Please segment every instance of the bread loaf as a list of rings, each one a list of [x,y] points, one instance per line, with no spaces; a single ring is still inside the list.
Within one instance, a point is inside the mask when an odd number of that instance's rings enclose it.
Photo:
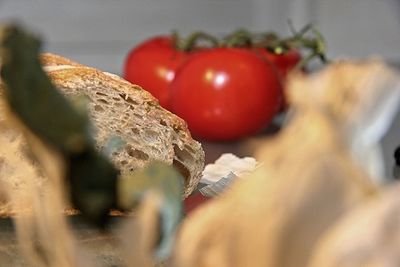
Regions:
[[[162,108],[152,95],[138,86],[134,85],[115,75],[103,72],[56,55],[46,53],[41,56],[42,63],[49,76],[58,89],[66,96],[72,99],[83,95],[87,100],[86,105],[93,125],[95,139],[97,148],[102,151],[113,138],[120,138],[122,145],[114,149],[110,156],[111,160],[122,173],[131,172],[141,168],[150,161],[155,160],[164,162],[172,165],[178,169],[185,179],[185,186],[184,197],[188,196],[197,185],[204,166],[204,153],[200,143],[192,139],[185,122],[177,116]]]

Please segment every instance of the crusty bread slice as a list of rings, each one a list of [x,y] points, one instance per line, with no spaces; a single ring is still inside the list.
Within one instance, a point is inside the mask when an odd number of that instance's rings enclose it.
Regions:
[[[44,68],[53,82],[62,93],[68,97],[73,98],[86,95],[88,112],[94,125],[96,146],[102,151],[111,139],[116,137],[122,139],[122,146],[111,153],[111,160],[122,173],[131,172],[141,168],[150,161],[155,160],[161,161],[172,165],[178,169],[185,179],[185,186],[184,197],[188,196],[197,185],[204,166],[204,152],[200,143],[192,139],[185,122],[177,116],[162,108],[151,94],[141,88],[126,81],[118,76],[100,71],[94,68],[88,67],[56,55],[45,53],[41,58]]]
[[[142,167],[151,160],[157,160],[171,164],[179,170],[184,177],[186,183],[184,195],[188,196],[198,184],[204,165],[204,152],[200,143],[192,139],[185,122],[180,118],[161,107],[152,95],[138,86],[130,83],[116,75],[99,71],[61,57],[50,54],[43,54],[42,61],[49,76],[59,89],[67,96],[87,95],[88,99],[88,110],[95,127],[97,129],[96,140],[98,148],[102,149],[112,137],[121,137],[125,144],[122,149],[113,152],[111,158],[115,165],[123,172],[130,172]]]

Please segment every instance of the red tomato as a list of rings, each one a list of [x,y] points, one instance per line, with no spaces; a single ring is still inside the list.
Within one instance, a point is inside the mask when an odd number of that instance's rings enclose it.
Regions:
[[[285,86],[286,79],[289,72],[301,61],[302,57],[299,51],[295,50],[291,50],[285,53],[281,54],[276,54],[271,52],[264,48],[256,48],[255,51],[258,54],[266,58],[266,60],[276,67],[277,71],[278,71],[281,84],[281,88],[284,90]],[[283,98],[281,110],[282,111],[286,110],[288,106],[287,99]],[[283,94],[285,95],[284,91]]]
[[[282,93],[276,71],[273,67],[251,50],[236,48],[217,48],[205,51],[188,59],[179,70],[171,85],[171,105],[172,111],[185,120],[194,136],[210,140],[235,140],[257,132],[267,125],[276,113],[281,103]]]
[[[301,59],[301,55],[298,51],[294,50],[289,51],[283,54],[276,54],[272,53],[265,49],[262,50],[264,50],[262,54],[266,57],[266,59],[276,66],[283,79],[286,78],[287,74],[291,70],[299,63]]]
[[[169,90],[168,89],[169,83],[174,79],[176,70],[185,60],[188,55],[186,52],[175,50],[174,43],[172,37],[168,36],[158,36],[145,41],[130,51],[125,62],[124,69],[124,78],[129,81],[142,87],[146,90],[150,92],[153,96],[157,98],[162,106],[168,109]]]

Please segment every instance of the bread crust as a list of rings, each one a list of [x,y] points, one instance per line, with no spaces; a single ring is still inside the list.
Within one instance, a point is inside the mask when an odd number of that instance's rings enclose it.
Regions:
[[[204,165],[204,152],[199,142],[193,140],[186,124],[183,120],[160,106],[157,100],[148,92],[137,85],[132,84],[116,75],[100,71],[94,68],[88,67],[57,55],[46,53],[41,55],[41,62],[48,75],[60,92],[73,100],[83,95],[88,98],[87,105],[88,112],[95,129],[94,134],[96,146],[99,150],[103,150],[112,137],[121,137],[124,142],[123,148],[109,155],[111,160],[118,169],[123,173],[135,171],[143,167],[150,161],[155,160],[164,162],[177,168],[185,178],[184,198],[190,195],[199,182]],[[0,96],[2,91],[0,86]]]
[[[140,87],[129,82],[116,75],[100,71],[69,60],[59,56],[47,53],[42,55],[42,62],[49,76],[53,82],[62,92],[68,96],[74,96],[77,94],[84,94],[88,96],[93,100],[88,101],[89,109],[89,113],[94,120],[94,124],[98,123],[101,118],[97,116],[91,90],[98,90],[95,88],[101,88],[106,90],[95,92],[109,94],[113,92],[123,98],[125,98],[126,104],[133,106],[145,112],[141,115],[145,119],[141,120],[136,117],[132,117],[127,121],[118,121],[119,118],[114,118],[113,122],[117,126],[131,127],[136,126],[134,129],[141,131],[140,127],[150,132],[152,130],[166,138],[157,143],[159,149],[159,153],[164,153],[164,155],[159,155],[148,153],[149,158],[140,162],[130,162],[126,165],[122,165],[112,155],[111,157],[115,164],[123,171],[132,171],[132,165],[136,168],[144,166],[149,160],[159,160],[173,165],[181,172],[185,179],[185,189],[184,196],[187,197],[196,187],[200,179],[204,164],[205,155],[200,143],[196,141],[192,138],[185,121],[172,113],[166,110],[159,105],[158,100],[149,93]],[[107,131],[108,137],[119,134],[118,129],[105,129],[103,126],[98,132]],[[143,142],[136,147],[128,141],[130,148],[139,150],[151,145]],[[103,135],[100,139],[96,138],[100,148],[104,147],[105,138]],[[131,132],[132,140],[135,140],[135,132]],[[110,105],[103,108],[112,108]],[[58,69],[53,67],[58,65]],[[139,139],[146,142],[147,140]]]

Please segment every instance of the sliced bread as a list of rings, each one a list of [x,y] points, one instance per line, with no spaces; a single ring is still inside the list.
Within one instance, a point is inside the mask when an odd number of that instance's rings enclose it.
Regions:
[[[130,83],[116,75],[100,71],[94,68],[88,67],[57,55],[46,53],[41,57],[44,68],[55,85],[63,94],[72,99],[83,96],[87,99],[86,104],[93,126],[96,145],[98,149],[102,151],[107,150],[109,143],[113,140],[120,140],[119,145],[114,147],[110,155],[111,160],[122,173],[133,172],[141,168],[147,163],[154,160],[161,161],[173,165],[183,176],[185,180],[185,186],[184,197],[188,196],[197,185],[204,166],[204,152],[200,143],[192,139],[185,122],[180,118],[161,107],[152,95],[138,86]]]

